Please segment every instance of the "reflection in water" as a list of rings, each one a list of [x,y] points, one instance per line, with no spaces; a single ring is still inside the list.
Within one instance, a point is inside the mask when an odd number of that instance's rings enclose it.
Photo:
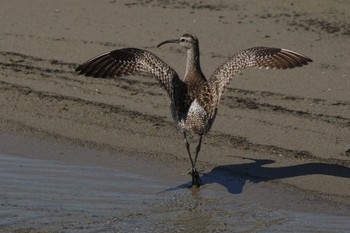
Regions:
[[[344,232],[350,228],[350,217],[334,216],[318,214],[296,213],[264,207],[256,203],[245,202],[231,193],[241,193],[246,180],[232,176],[225,181],[218,179],[228,170],[220,168],[219,172],[214,170],[208,175],[202,177],[206,185],[198,189],[188,189],[189,184],[178,185],[172,181],[146,177],[138,174],[115,169],[109,169],[101,167],[75,166],[65,163],[21,158],[16,156],[0,155],[0,232],[7,231],[16,231],[22,229],[31,229],[47,231],[82,232],[233,232],[290,232],[290,228],[295,232]],[[169,185],[175,187],[169,189]]]

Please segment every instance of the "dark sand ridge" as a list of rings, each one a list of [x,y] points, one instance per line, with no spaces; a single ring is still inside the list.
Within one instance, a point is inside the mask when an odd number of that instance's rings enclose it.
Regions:
[[[77,1],[72,2],[30,3],[18,1],[4,1],[0,10],[4,19],[0,23],[0,66],[0,128],[2,133],[30,135],[61,140],[105,150],[111,150],[144,159],[158,161],[167,166],[179,165],[179,171],[185,173],[188,167],[187,155],[183,145],[182,136],[174,129],[168,108],[169,102],[165,93],[154,80],[141,77],[127,77],[116,80],[101,80],[81,77],[74,74],[74,68],[89,57],[120,47],[137,47],[150,50],[174,67],[180,75],[184,72],[185,53],[176,46],[156,49],[157,43],[166,39],[175,38],[188,31],[197,35],[200,41],[203,72],[208,76],[235,51],[259,45],[281,47],[300,52],[312,58],[314,63],[301,69],[282,71],[248,70],[233,80],[223,98],[216,121],[209,135],[204,139],[198,165],[208,174],[243,175],[249,180],[305,190],[311,195],[319,195],[331,200],[338,200],[349,206],[350,187],[349,156],[346,152],[350,144],[349,43],[348,3],[344,1],[315,2],[293,1],[277,1],[261,2],[229,1],[201,3],[196,1],[190,4],[137,1],[133,3],[120,1],[93,2]],[[208,179],[206,183],[223,183],[219,179],[215,180]]]

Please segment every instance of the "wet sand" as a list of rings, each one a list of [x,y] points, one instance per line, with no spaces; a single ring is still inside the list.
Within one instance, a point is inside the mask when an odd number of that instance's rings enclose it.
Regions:
[[[189,189],[188,176],[180,173],[179,169],[170,167],[156,161],[145,160],[119,154],[60,143],[51,140],[6,135],[9,141],[16,142],[15,144],[7,143],[2,148],[9,154],[0,154],[1,188],[0,232],[291,232],[345,232],[350,226],[348,206],[340,202],[317,196],[302,191],[259,182],[246,182],[247,177],[243,175],[225,176],[224,172],[211,172],[202,177],[206,185],[198,189]],[[19,150],[29,144],[37,145],[23,156],[18,156]],[[42,159],[46,156],[52,160]]]
[[[27,229],[37,220],[32,216],[39,215],[41,220],[31,227],[40,231],[76,231],[80,228],[92,231],[109,231],[122,224],[120,231],[130,231],[131,223],[137,219],[140,226],[151,224],[144,229],[169,229],[175,231],[195,230],[199,220],[196,215],[214,219],[204,230],[247,232],[282,232],[292,228],[301,233],[310,227],[317,232],[338,232],[348,226],[350,211],[350,155],[346,152],[350,147],[349,41],[350,37],[348,3],[344,1],[283,1],[255,2],[235,1],[178,3],[170,1],[107,1],[103,2],[85,1],[50,2],[4,1],[0,10],[3,19],[0,23],[0,130],[1,174],[8,190],[0,192],[3,198],[1,214],[8,217],[8,222],[1,222],[0,231]],[[120,47],[135,47],[151,50],[183,75],[186,53],[174,45],[156,49],[158,42],[180,36],[187,31],[199,36],[203,71],[208,76],[233,53],[241,49],[261,45],[287,48],[310,56],[314,61],[311,65],[298,69],[282,71],[248,70],[231,82],[222,101],[216,121],[210,133],[204,139],[198,167],[203,173],[204,187],[195,193],[187,188],[190,177],[186,174],[189,164],[181,133],[176,131],[170,116],[168,99],[165,93],[154,80],[143,77],[126,77],[115,80],[93,79],[75,75],[74,69],[78,64],[95,55]],[[39,184],[36,179],[43,178],[41,187],[47,190],[47,201],[55,190],[45,172],[39,169],[28,182],[11,183],[21,175],[33,174],[33,169],[21,170],[19,164],[56,170],[70,177],[69,172],[79,171],[72,182],[84,190],[92,190],[106,174],[111,174],[102,193],[87,191],[80,200],[68,198],[77,194],[62,182],[62,195],[57,200],[69,203],[61,212],[49,201],[35,202],[45,196],[27,196],[32,184]],[[161,199],[175,201],[167,207],[140,206],[131,205],[132,214],[120,221],[119,214],[111,214],[111,207],[104,210],[104,202],[115,202],[123,214],[127,213],[117,200],[128,197],[112,181],[129,175],[129,192],[139,183],[134,195],[148,203],[156,203]],[[286,212],[280,225],[275,215],[266,217],[259,226],[259,217],[265,210],[280,214]],[[67,228],[60,228],[59,224],[50,228],[44,224],[71,213],[62,220]],[[85,204],[91,199],[101,212],[91,213],[91,207]],[[251,220],[241,222],[240,210]],[[82,220],[76,213],[85,209],[87,213]],[[99,224],[93,225],[92,214],[97,216]],[[51,208],[59,214],[48,213]],[[30,211],[26,214],[26,200]],[[68,225],[76,220],[79,224]],[[98,201],[100,193],[104,198]],[[264,220],[274,222],[269,225]],[[176,221],[170,221],[176,215]]]

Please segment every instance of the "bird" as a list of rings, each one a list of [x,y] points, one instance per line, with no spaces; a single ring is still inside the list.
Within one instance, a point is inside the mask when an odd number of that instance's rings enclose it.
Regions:
[[[116,79],[122,76],[137,75],[155,78],[167,93],[170,99],[170,107],[171,115],[176,127],[183,135],[187,152],[191,163],[191,167],[189,173],[192,178],[192,187],[200,187],[202,182],[196,167],[197,158],[201,149],[202,139],[210,130],[216,117],[220,100],[230,82],[238,73],[247,68],[253,67],[271,69],[287,69],[304,66],[313,61],[309,57],[287,49],[268,47],[254,47],[242,50],[236,53],[216,69],[208,79],[203,74],[200,64],[200,57],[199,40],[193,33],[186,33],[179,38],[175,39],[166,40],[158,44],[157,49],[163,45],[171,43],[177,44],[186,50],[187,55],[186,62],[186,67],[184,76],[182,80],[174,69],[150,51],[136,48],[123,48],[104,53],[88,60],[76,68],[76,72],[80,75],[97,78],[109,78]],[[188,138],[189,134],[194,135],[198,135],[198,143],[195,149],[195,153],[193,158],[190,149],[190,144]]]

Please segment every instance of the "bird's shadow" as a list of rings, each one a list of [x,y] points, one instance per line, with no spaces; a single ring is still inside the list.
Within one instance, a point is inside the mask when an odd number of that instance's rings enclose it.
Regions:
[[[225,187],[227,191],[233,194],[241,194],[244,186],[248,182],[258,183],[259,182],[268,181],[301,176],[318,174],[346,178],[350,178],[350,168],[341,165],[321,163],[308,163],[296,165],[280,167],[265,167],[265,165],[276,163],[274,160],[262,159],[256,159],[240,157],[252,161],[249,163],[237,164],[218,166],[214,168],[209,172],[201,175],[201,178],[203,185],[215,183],[219,184]],[[181,189],[191,187],[191,182],[185,183],[167,190],[166,191]]]

